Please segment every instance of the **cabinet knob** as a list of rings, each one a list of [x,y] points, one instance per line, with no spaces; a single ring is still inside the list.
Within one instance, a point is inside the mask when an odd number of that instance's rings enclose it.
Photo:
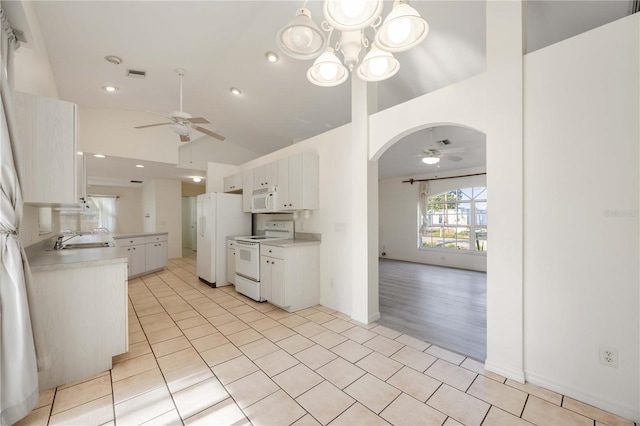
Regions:
[[[292,205],[293,204],[289,204],[290,208]]]
[[[134,246],[133,250],[137,249],[135,248]]]

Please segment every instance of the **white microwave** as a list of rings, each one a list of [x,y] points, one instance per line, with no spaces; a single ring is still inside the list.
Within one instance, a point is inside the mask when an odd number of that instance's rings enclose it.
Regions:
[[[267,187],[253,190],[252,194],[251,203],[251,213],[269,213],[278,211],[277,206],[277,186]]]

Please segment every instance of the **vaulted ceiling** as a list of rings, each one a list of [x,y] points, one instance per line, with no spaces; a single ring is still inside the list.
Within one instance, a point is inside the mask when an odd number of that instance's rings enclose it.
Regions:
[[[333,88],[321,88],[307,82],[306,71],[313,61],[299,61],[281,54],[276,47],[275,35],[294,15],[303,1],[33,1],[33,6],[61,99],[92,107],[168,113],[179,109],[178,79],[174,69],[181,67],[187,70],[184,80],[184,110],[195,116],[207,117],[212,123],[204,126],[225,135],[228,141],[262,155],[350,122],[350,81]],[[430,34],[420,46],[397,55],[401,66],[398,75],[378,84],[379,110],[384,109],[483,72],[485,67],[485,1],[417,1],[412,4],[430,24]],[[629,14],[631,1],[527,1],[527,51],[532,51]],[[381,177],[414,173],[402,159],[420,153],[425,146],[423,135],[410,135],[381,159]],[[20,3],[9,1],[2,4],[15,28],[25,21],[20,15]],[[311,0],[307,5],[318,24],[322,19],[321,2]],[[26,40],[23,49],[35,49],[29,28],[24,28]],[[127,69],[147,71],[144,79],[127,77]],[[267,51],[279,53],[280,61],[271,64],[264,58]],[[115,66],[104,59],[105,55],[117,55],[125,62]],[[467,151],[470,157],[476,150],[481,157],[469,159],[471,165],[483,161],[484,149]],[[110,95],[101,89],[108,84],[118,87],[118,92]],[[383,16],[391,10],[392,1],[386,0]],[[241,88],[241,96],[231,94],[230,87]],[[476,142],[483,143],[484,135],[476,134]],[[442,138],[447,138],[446,129],[440,129]]]

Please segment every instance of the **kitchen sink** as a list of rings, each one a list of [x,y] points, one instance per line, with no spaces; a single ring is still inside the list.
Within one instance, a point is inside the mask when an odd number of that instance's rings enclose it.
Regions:
[[[61,250],[76,249],[99,248],[104,247],[115,247],[111,242],[88,242],[86,243],[75,243],[63,244]]]

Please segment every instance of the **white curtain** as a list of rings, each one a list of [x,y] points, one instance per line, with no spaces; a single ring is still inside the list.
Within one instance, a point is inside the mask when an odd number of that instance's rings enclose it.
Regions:
[[[18,234],[22,213],[22,196],[13,160],[12,145],[17,143],[11,136],[13,127],[12,120],[12,105],[10,87],[13,52],[17,41],[1,8],[0,19],[2,25],[0,53],[2,66],[0,81],[0,216],[0,425],[11,425],[27,415],[37,403],[39,394],[35,349],[27,296],[26,285],[30,277],[28,264]]]
[[[427,208],[429,189],[429,181],[419,182],[419,206],[422,218],[419,233],[425,237],[428,233],[428,225]]]

